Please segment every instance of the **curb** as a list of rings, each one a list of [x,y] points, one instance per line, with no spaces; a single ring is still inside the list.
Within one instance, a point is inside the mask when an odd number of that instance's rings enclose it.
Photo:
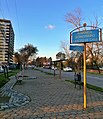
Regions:
[[[15,76],[10,77],[10,80],[1,88],[0,92],[2,96],[9,96],[10,98],[8,103],[0,103],[0,111],[3,110],[12,108],[17,107],[18,107],[22,106],[30,102],[30,98],[27,96],[12,89],[16,83],[17,81],[15,78]]]

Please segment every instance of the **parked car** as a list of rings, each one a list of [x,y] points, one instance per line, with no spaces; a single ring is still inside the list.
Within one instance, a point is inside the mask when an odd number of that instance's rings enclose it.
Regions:
[[[69,71],[67,72],[72,71],[72,68],[71,67],[67,67],[62,69],[64,70],[62,71]]]
[[[9,65],[9,69],[11,70],[16,69],[16,67],[17,65],[12,63],[10,64]]]
[[[101,70],[103,70],[103,67],[98,68]]]
[[[0,67],[0,73],[2,73],[4,71],[1,65]]]
[[[52,66],[51,69],[53,70],[57,70],[57,67]]]
[[[42,66],[44,67],[42,68],[51,69],[51,67],[47,65],[46,66]]]

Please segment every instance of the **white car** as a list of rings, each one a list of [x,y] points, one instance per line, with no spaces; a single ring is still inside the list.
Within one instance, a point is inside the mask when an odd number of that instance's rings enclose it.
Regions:
[[[57,70],[57,68],[53,66],[50,68],[53,70]]]
[[[103,67],[98,68],[101,70],[103,70]]]
[[[68,67],[64,68],[63,67],[63,71],[72,71],[72,68]]]
[[[1,65],[0,67],[0,73],[2,73],[4,71]]]

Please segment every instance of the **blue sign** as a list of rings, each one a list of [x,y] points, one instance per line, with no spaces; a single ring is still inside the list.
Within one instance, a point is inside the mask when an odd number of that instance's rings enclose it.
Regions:
[[[70,50],[77,51],[81,51],[79,52],[84,51],[84,46],[74,46],[70,45]]]
[[[84,43],[89,42],[98,42],[99,40],[99,29],[96,29],[92,30],[87,30],[83,31],[75,32],[72,33],[72,40],[71,38],[72,42],[70,43],[82,43],[86,42]]]

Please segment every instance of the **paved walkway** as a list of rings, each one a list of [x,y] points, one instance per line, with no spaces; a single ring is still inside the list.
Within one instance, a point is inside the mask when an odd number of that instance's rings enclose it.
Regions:
[[[103,94],[99,94],[99,93],[92,90],[87,89],[87,109],[83,109],[83,87],[80,91],[78,86],[76,89],[75,89],[73,84],[72,84],[56,78],[54,80],[53,76],[47,75],[39,71],[33,70],[27,70],[23,73],[26,75],[32,77],[36,76],[37,78],[38,79],[29,78],[25,78],[22,83],[22,85],[15,85],[13,89],[14,90],[23,94],[30,97],[31,101],[19,107],[9,109],[3,110],[5,111],[0,111],[0,119],[103,119]]]
[[[0,94],[2,97],[6,96],[10,97],[9,101],[6,103],[0,103],[0,112],[2,110],[9,109],[14,107],[18,107],[22,105],[24,105],[30,101],[30,98],[24,94],[19,92],[12,89],[15,85],[17,82],[17,78],[16,80],[15,76],[13,76],[9,79],[11,80],[3,86],[0,90]]]

